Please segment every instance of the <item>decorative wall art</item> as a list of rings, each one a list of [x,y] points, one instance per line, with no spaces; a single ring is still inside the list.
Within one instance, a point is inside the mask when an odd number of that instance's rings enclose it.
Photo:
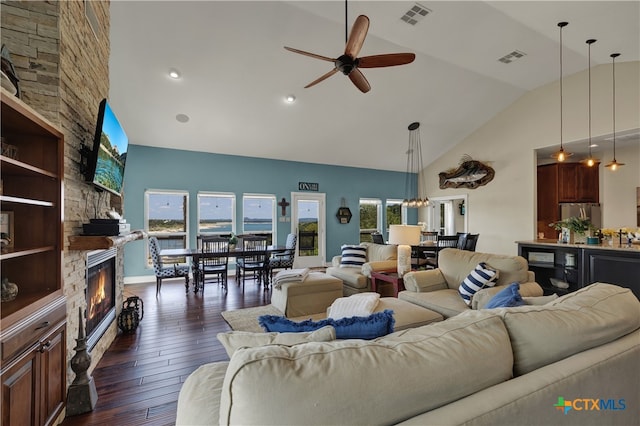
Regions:
[[[468,155],[464,155],[459,163],[459,167],[450,169],[444,172],[439,173],[439,185],[440,189],[453,188],[468,188],[473,189],[485,185],[493,179],[495,175],[494,169],[485,163],[473,159]]]

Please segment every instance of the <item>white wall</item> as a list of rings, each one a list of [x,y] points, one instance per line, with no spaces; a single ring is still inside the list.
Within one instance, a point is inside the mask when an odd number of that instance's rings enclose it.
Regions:
[[[421,176],[421,184],[426,185],[427,195],[432,197],[468,194],[467,212],[469,224],[468,232],[480,234],[476,251],[510,254],[517,254],[516,240],[534,240],[536,229],[536,168],[535,149],[560,144],[559,80],[527,93],[425,169]],[[637,147],[628,157],[621,151],[617,151],[617,160],[626,164],[615,177],[606,174],[613,173],[601,166],[602,181],[601,196],[604,225],[623,226],[635,223],[635,187],[640,185],[640,154]],[[640,62],[616,62],[616,132],[640,128]],[[587,71],[564,77],[563,142],[585,139],[588,135],[588,116]],[[488,162],[495,170],[495,178],[485,186],[474,189],[439,189],[438,173],[456,167],[464,154],[470,155],[473,159]],[[610,134],[612,130],[612,103],[611,64],[592,67],[592,136]],[[605,163],[611,160],[607,157],[601,160]],[[420,220],[425,220],[421,211]]]

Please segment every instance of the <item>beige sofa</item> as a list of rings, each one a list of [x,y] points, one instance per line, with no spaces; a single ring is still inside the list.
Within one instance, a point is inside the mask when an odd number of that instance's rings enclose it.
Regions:
[[[367,261],[361,268],[345,267],[340,267],[341,256],[334,256],[332,260],[332,266],[328,267],[326,273],[342,280],[343,282],[343,296],[349,296],[358,293],[371,291],[371,282],[370,277],[371,271],[390,270],[397,270],[397,245],[384,245],[364,242],[359,245],[367,247],[366,253]]]
[[[520,294],[524,297],[543,296],[543,289],[535,281],[535,274],[528,270],[528,261],[520,256],[511,256],[468,251],[451,248],[446,248],[439,253],[438,268],[430,270],[414,271],[407,274],[403,277],[405,290],[399,293],[398,298],[410,302],[439,313],[446,318],[451,317],[468,310],[482,308],[491,297],[508,285],[514,282],[520,283]],[[471,306],[467,305],[459,294],[458,289],[461,283],[467,276],[480,262],[484,262],[489,266],[499,271],[499,276],[494,287],[482,289],[473,296]]]
[[[608,284],[595,284],[546,304],[509,308],[469,310],[444,321],[393,333],[372,341],[354,340],[311,342],[289,346],[274,344],[252,347],[250,339],[232,354],[230,361],[203,365],[187,378],[180,392],[177,411],[177,425],[221,424],[300,425],[412,424],[423,425],[628,425],[640,423],[637,407],[640,346],[640,302],[628,289]],[[558,406],[559,398],[573,405],[574,409]],[[602,400],[597,411],[590,405],[592,400]]]

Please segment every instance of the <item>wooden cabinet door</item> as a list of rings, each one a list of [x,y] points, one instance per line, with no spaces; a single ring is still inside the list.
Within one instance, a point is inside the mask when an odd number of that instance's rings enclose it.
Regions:
[[[1,380],[2,384],[2,426],[31,426],[39,424],[39,405],[38,401],[39,385],[38,377],[39,365],[39,358],[38,347],[27,352],[2,374]]]
[[[57,418],[63,407],[65,400],[66,381],[65,358],[66,345],[65,340],[66,326],[62,325],[43,341],[40,350],[39,348],[41,360],[40,364],[42,397],[40,399],[41,424],[49,425]]]
[[[565,163],[558,165],[558,186],[559,202],[573,202],[577,201],[578,197],[577,185],[578,181],[578,163]]]
[[[577,178],[577,197],[579,202],[586,202],[599,203],[599,163],[598,163],[591,167],[582,164],[578,169]]]

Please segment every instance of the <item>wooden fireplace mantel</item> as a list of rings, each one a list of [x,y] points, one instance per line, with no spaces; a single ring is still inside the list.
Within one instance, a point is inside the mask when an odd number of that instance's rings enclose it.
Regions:
[[[141,230],[135,230],[127,234],[116,236],[95,236],[75,235],[69,236],[69,243],[70,241],[69,250],[91,250],[108,249],[114,247],[119,247],[129,242],[145,238],[147,235],[145,231]]]

